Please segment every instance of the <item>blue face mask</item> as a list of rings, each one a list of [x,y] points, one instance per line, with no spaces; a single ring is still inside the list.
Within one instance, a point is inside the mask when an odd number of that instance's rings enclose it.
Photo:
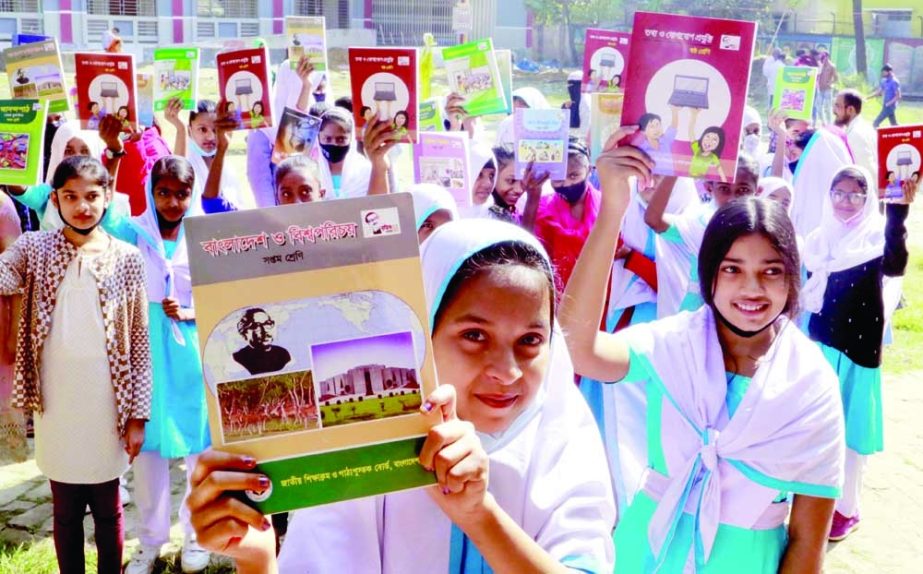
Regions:
[[[188,143],[192,150],[198,154],[203,157],[215,157],[217,150],[217,148],[211,152],[207,152],[197,145],[195,141],[192,137],[188,137]]]

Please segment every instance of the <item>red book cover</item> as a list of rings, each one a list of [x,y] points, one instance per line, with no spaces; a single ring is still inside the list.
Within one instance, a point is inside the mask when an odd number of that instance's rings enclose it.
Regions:
[[[123,131],[130,133],[136,130],[138,121],[134,56],[131,54],[84,53],[74,53],[77,97],[77,113],[82,129],[98,130],[100,120],[107,115],[115,114],[123,124]]]
[[[219,94],[228,104],[231,112],[238,120],[239,128],[246,130],[272,126],[271,97],[269,78],[269,56],[267,48],[263,47],[247,48],[219,53],[216,58]]]
[[[418,81],[416,48],[349,48],[349,65],[357,138],[361,138],[367,122],[377,114],[380,118],[393,122],[394,126],[402,133],[404,142],[417,142],[418,120]]]
[[[614,92],[619,91],[626,85],[625,74],[629,55],[630,33],[599,29],[587,28],[585,36],[585,43],[583,69],[583,92]]]
[[[751,62],[756,34],[756,24],[751,22],[640,12],[636,12],[631,41],[631,57],[626,71],[632,82],[626,87],[621,121],[623,125],[639,125],[640,129],[632,139],[632,143],[647,152],[656,162],[654,173],[729,182],[735,179],[744,108],[746,104]]]
[[[878,140],[879,178],[878,187],[880,197],[887,199],[899,199],[903,198],[902,186],[904,181],[909,180],[918,186],[921,178],[921,158],[923,158],[923,125],[884,127],[878,128]]]

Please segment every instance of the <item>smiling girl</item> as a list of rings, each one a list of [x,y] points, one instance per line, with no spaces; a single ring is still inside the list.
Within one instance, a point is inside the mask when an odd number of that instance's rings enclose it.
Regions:
[[[820,573],[835,498],[840,494],[843,464],[842,411],[835,375],[790,319],[797,312],[800,277],[795,235],[786,214],[777,203],[758,199],[736,200],[719,209],[706,228],[698,264],[705,304],[701,309],[611,334],[599,331],[609,266],[616,249],[616,240],[629,197],[629,176],[648,182],[654,162],[639,149],[609,147],[598,161],[603,198],[599,217],[578,262],[563,299],[560,317],[577,372],[599,381],[646,384],[647,414],[631,433],[646,437],[635,456],[646,468],[640,488],[621,517],[615,536],[618,572],[695,572]]]
[[[492,149],[496,166],[495,185],[492,194],[494,204],[488,208],[490,216],[496,219],[519,225],[529,230],[533,228],[539,205],[543,185],[550,179],[547,173],[537,176],[533,173],[533,162],[529,163],[522,179],[516,179],[515,152],[510,146],[499,146]],[[517,210],[517,203],[524,193],[527,197],[526,204],[521,215]]]
[[[480,220],[449,223],[439,228],[423,246],[422,259],[440,387],[426,399],[423,410],[441,409],[445,421],[431,430],[420,453],[420,464],[436,473],[437,486],[302,510],[296,513],[279,557],[279,572],[371,572],[410,574],[436,572],[611,572],[614,509],[602,445],[589,412],[573,383],[573,375],[560,332],[553,328],[554,294],[551,266],[538,241],[523,230],[497,222]],[[239,572],[273,572],[276,567],[269,524],[259,513],[230,498],[228,490],[268,488],[267,478],[251,472],[253,461],[239,455],[217,452],[201,457],[190,504],[202,543],[236,558]]]

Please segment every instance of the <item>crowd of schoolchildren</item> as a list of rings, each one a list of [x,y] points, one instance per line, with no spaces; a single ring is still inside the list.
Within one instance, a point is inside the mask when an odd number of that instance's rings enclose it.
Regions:
[[[140,546],[125,567],[130,574],[151,572],[177,510],[184,535],[182,570],[202,571],[213,552],[233,557],[239,572],[581,572],[820,573],[827,540],[842,540],[859,525],[862,478],[867,459],[884,448],[881,390],[882,343],[897,301],[886,293],[908,264],[905,221],[916,190],[906,181],[901,201],[878,202],[874,132],[862,117],[864,97],[852,90],[822,96],[822,115],[834,119],[816,127],[772,111],[765,126],[756,109],[747,109],[741,155],[733,184],[656,176],[650,155],[622,142],[639,128],[619,128],[593,166],[581,136],[568,142],[566,178],[552,181],[531,169],[516,178],[511,118],[501,122],[495,141],[465,110],[463,97],[444,99],[445,128],[470,134],[472,206],[459,209],[447,191],[429,183],[398,187],[391,159],[401,136],[391,123],[373,119],[357,139],[350,98],[330,93],[306,61],[276,67],[273,113],[292,107],[322,118],[316,148],[273,165],[274,127],[247,131],[246,185],[227,163],[235,119],[225,103],[202,100],[186,119],[177,100],[161,117],[177,131],[171,146],[153,125],[123,140],[117,119],[105,117],[94,132],[60,116],[49,118],[43,185],[7,189],[1,196],[2,434],[7,456],[25,456],[25,421],[32,420],[36,463],[52,483],[55,548],[62,573],[84,572],[84,511],[92,512],[101,573],[122,568],[123,519],[119,477],[134,469],[128,488],[137,507]],[[271,521],[236,498],[235,491],[269,488],[250,457],[211,450],[183,221],[187,216],[397,192],[412,193],[440,387],[423,404],[444,414],[425,440],[419,464],[436,475],[438,486],[300,510],[290,515],[282,548]],[[170,463],[185,458],[186,492],[178,509],[171,505]],[[514,89],[513,107],[548,108],[544,95],[533,87]],[[764,126],[775,134],[775,150],[765,150]]]

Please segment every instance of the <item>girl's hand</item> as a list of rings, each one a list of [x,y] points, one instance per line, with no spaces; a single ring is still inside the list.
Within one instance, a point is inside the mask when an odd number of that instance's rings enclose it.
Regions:
[[[596,166],[601,184],[605,189],[607,183],[620,180],[625,182],[632,177],[637,178],[640,187],[647,187],[652,180],[653,160],[643,151],[631,145],[619,146],[619,141],[637,132],[638,126],[624,126],[615,131],[608,139],[602,153],[597,160]]]
[[[378,164],[387,168],[390,166],[387,156],[388,152],[401,140],[401,136],[390,121],[384,121],[376,117],[367,122],[363,138],[364,149],[368,158],[373,165]]]
[[[428,490],[430,495],[451,520],[460,526],[479,518],[489,511],[490,496],[488,492],[489,459],[476,434],[473,424],[458,419],[456,412],[456,391],[451,385],[440,385],[427,399],[422,408],[426,413],[440,408],[444,422],[431,429],[421,451],[419,459],[424,468],[435,473],[438,484]]]
[[[903,194],[902,197],[892,201],[893,203],[910,205],[914,202],[916,193],[918,191],[919,185],[914,183],[909,179],[904,179],[901,186]]]
[[[770,130],[777,134],[778,137],[783,138],[783,142],[787,139],[788,133],[785,125],[785,121],[787,118],[787,114],[784,110],[774,109],[770,114],[768,120],[768,126]]]
[[[531,161],[527,166],[521,184],[524,193],[529,197],[537,197],[541,195],[542,188],[546,182],[550,179],[550,175],[547,171],[538,176],[535,174],[534,167],[534,161]]]
[[[449,131],[459,131],[464,130],[469,132],[469,136],[472,135],[476,118],[470,116],[464,106],[466,102],[466,98],[454,92],[447,96],[445,110],[447,119],[449,123]]]
[[[191,515],[191,523],[196,532],[198,543],[208,550],[230,556],[239,560],[253,559],[250,539],[259,537],[259,533],[269,531],[272,526],[268,519],[259,512],[232,496],[230,492],[251,490],[258,492],[266,491],[270,484],[268,478],[253,471],[257,462],[252,457],[213,450],[208,450],[200,455],[191,477],[191,489],[187,502]]]
[[[163,300],[162,304],[165,314],[170,318],[177,321],[183,321],[188,319],[182,307],[177,299],[168,297]]]
[[[120,136],[123,130],[121,121],[117,119],[114,115],[106,115],[99,121],[98,131],[100,138],[106,145],[108,149],[116,153],[121,153],[124,149],[123,141]]]
[[[145,421],[141,419],[129,419],[123,435],[125,452],[129,455],[129,463],[131,464],[140,451],[144,441],[145,431]]]
[[[170,99],[164,112],[164,116],[167,121],[178,130],[183,130],[185,127],[178,114],[183,110],[183,101],[175,97]]]
[[[233,132],[239,127],[239,123],[235,116],[228,111],[229,105],[227,101],[220,101],[218,108],[218,112],[215,127],[217,135],[217,151],[221,153],[226,152],[229,146]]]
[[[310,80],[310,76],[315,70],[313,63],[310,60],[308,56],[302,56],[299,60],[298,65],[296,69],[296,73],[301,81],[303,86],[311,88],[312,84]]]

